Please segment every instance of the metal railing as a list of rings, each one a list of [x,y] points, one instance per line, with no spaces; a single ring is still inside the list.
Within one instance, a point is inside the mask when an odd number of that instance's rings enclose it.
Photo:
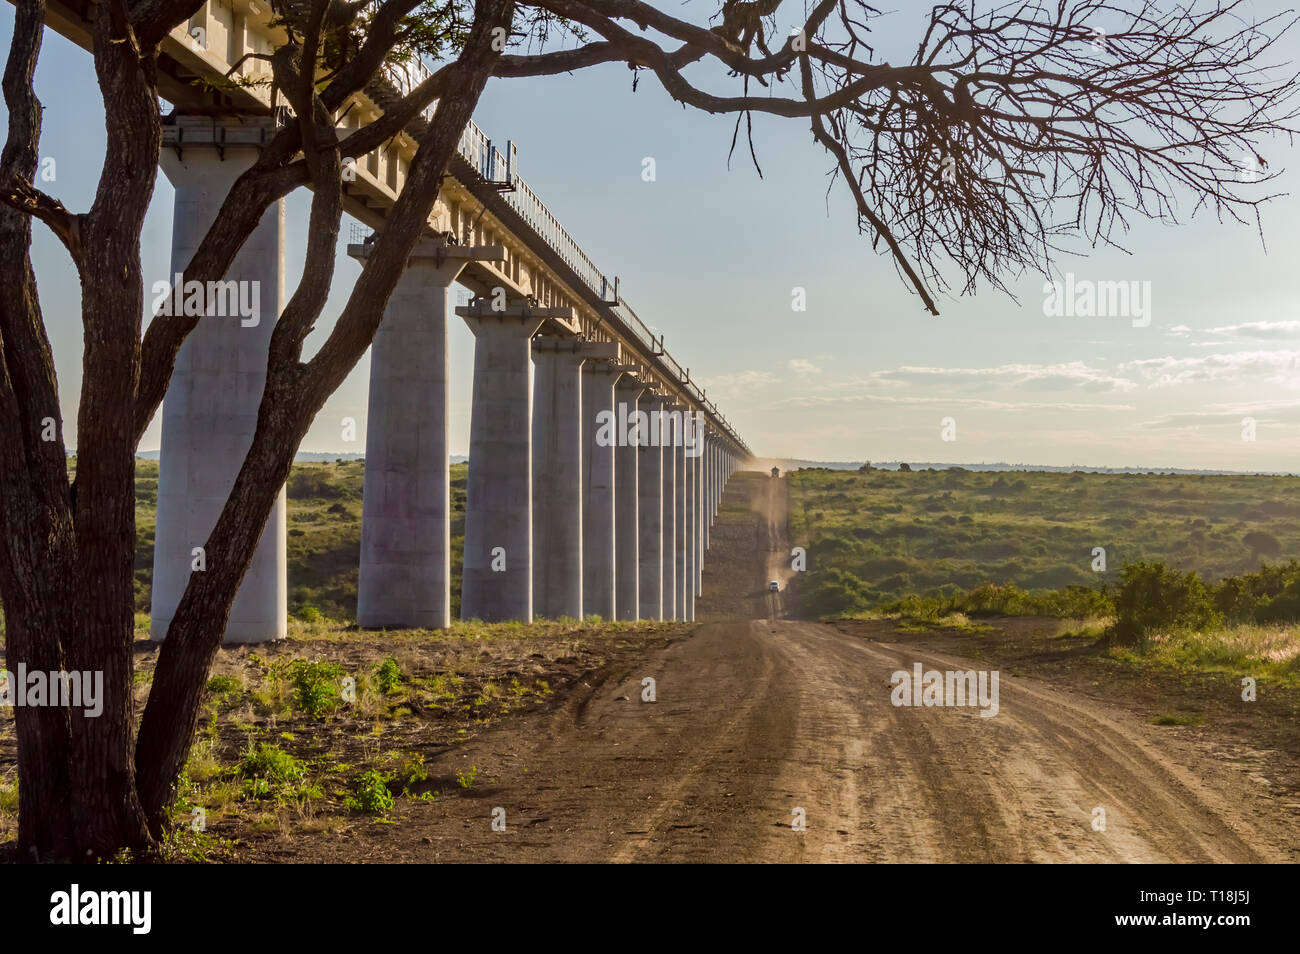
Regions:
[[[503,199],[574,272],[590,291],[603,301],[615,285],[597,267],[535,193],[518,175],[513,162],[500,152],[482,130],[472,120],[464,130],[459,147],[460,154],[486,183],[503,187]],[[687,370],[663,349],[663,338],[655,336],[622,297],[609,306],[618,312],[622,322],[648,354],[654,354],[674,372],[682,388],[692,395],[693,399],[719,421],[742,446],[739,436],[700,387],[690,379]]]

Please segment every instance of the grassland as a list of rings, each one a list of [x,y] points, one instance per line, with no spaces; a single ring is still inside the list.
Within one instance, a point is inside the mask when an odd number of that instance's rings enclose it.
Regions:
[[[287,484],[288,512],[287,556],[290,615],[310,622],[319,617],[347,621],[355,620],[364,465],[362,460],[295,464]],[[139,458],[136,475],[137,544],[135,562],[136,608],[139,613],[149,611],[158,485],[158,462]],[[458,617],[467,465],[463,463],[451,466],[452,618]]]
[[[287,639],[273,644],[226,647],[212,668],[195,742],[180,782],[164,854],[169,860],[237,859],[240,849],[258,845],[271,854],[290,848],[294,834],[325,831],[346,839],[384,822],[400,801],[466,797],[492,779],[496,765],[473,763],[457,774],[435,766],[454,757],[455,749],[510,713],[546,711],[570,687],[608,663],[680,634],[684,624],[653,622],[539,621],[532,624],[456,622],[446,631],[413,630],[361,635],[344,622],[292,619]],[[0,860],[17,831],[17,750],[12,708],[0,707]],[[158,658],[158,645],[149,639],[147,614],[137,614],[134,665],[136,712],[144,711]]]
[[[1006,629],[1008,617],[1057,617],[1056,636],[1089,647],[1114,663],[1188,674],[1248,675],[1281,687],[1300,689],[1300,564],[1300,481],[1296,477],[1009,473],[802,470],[790,476],[792,537],[808,549],[807,570],[792,583],[805,615],[847,619],[900,618],[912,629],[938,628],[981,636]],[[1105,549],[1105,569],[1094,568],[1096,547]]]
[[[808,469],[790,475],[791,531],[795,543],[808,549],[808,570],[796,581],[804,611],[811,615],[851,613],[879,607],[909,595],[949,595],[986,584],[1012,585],[1033,591],[1116,584],[1123,564],[1154,559],[1212,581],[1257,569],[1260,563],[1300,558],[1300,479],[1294,477],[1008,472],[1001,473],[942,470],[852,472]],[[1105,570],[1093,569],[1097,547],[1105,549]]]

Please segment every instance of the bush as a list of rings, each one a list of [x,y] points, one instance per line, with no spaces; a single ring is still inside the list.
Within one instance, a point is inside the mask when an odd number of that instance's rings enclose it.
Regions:
[[[849,614],[867,609],[875,602],[876,594],[860,579],[852,573],[834,567],[818,575],[803,600],[805,609],[816,616],[829,616]]]
[[[1213,596],[1216,609],[1225,617],[1233,621],[1262,623],[1300,621],[1300,564],[1293,560],[1286,564],[1261,566],[1259,571],[1225,579],[1214,588]]]
[[[1192,630],[1212,625],[1219,617],[1209,590],[1195,572],[1180,573],[1157,561],[1127,564],[1121,572],[1120,589],[1115,599],[1116,621],[1113,634],[1122,641],[1136,641],[1157,630]]]
[[[402,676],[400,668],[395,660],[391,657],[386,659],[376,668],[375,683],[380,692],[384,694],[390,693],[399,687],[402,681]]]
[[[1275,556],[1282,552],[1282,545],[1273,535],[1267,532],[1258,530],[1246,533],[1242,539],[1243,544],[1249,548],[1254,556]]]
[[[315,623],[320,621],[323,617],[322,613],[314,606],[308,604],[301,607],[296,610],[293,615],[302,622],[309,623]]]
[[[277,800],[294,797],[317,797],[320,793],[316,787],[305,784],[306,768],[300,761],[276,745],[262,743],[250,744],[237,767],[244,779],[243,796],[250,799],[273,798]]]
[[[354,496],[351,490],[340,482],[333,480],[328,469],[318,466],[300,465],[293,468],[286,486],[287,495],[290,500],[304,500],[308,499],[331,500],[346,499]]]
[[[351,811],[369,813],[381,813],[393,808],[393,796],[388,787],[390,777],[376,770],[368,770],[354,781],[353,794],[344,798],[344,805]]]
[[[293,688],[295,705],[313,718],[320,718],[337,708],[340,696],[338,681],[344,674],[344,668],[336,664],[324,662],[312,662],[297,658],[289,665],[289,678]]]

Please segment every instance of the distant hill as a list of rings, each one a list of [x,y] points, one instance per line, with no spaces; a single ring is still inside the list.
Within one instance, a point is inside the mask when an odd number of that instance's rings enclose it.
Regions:
[[[1111,467],[1088,465],[1056,466],[1001,462],[989,463],[909,462],[911,470],[964,470],[974,472],[1023,472],[1123,474],[1223,475],[1261,474],[1271,476],[1295,476],[1294,472],[1228,470],[1130,466],[1124,467]],[[805,459],[758,457],[752,465],[754,470],[768,470],[775,465],[783,471],[814,468],[857,471],[865,461],[821,461]],[[303,451],[294,456],[296,463],[364,460],[364,454]],[[895,471],[901,469],[902,461],[872,461],[871,466],[876,469]],[[159,460],[159,450],[137,452],[138,459]],[[468,458],[463,455],[452,455],[449,460],[453,465],[467,462]]]
[[[908,462],[911,470],[962,470],[974,472],[1023,472],[1123,474],[1214,475],[1237,475],[1259,473],[1271,476],[1295,476],[1287,472],[1266,472],[1158,467],[1110,467],[1083,465],[1055,466],[1000,462],[985,463]],[[753,469],[766,470],[777,465],[782,471],[815,468],[856,471],[863,466],[863,461],[822,461],[782,458],[760,458],[753,465]],[[898,471],[903,461],[871,461],[873,469]]]
[[[299,463],[363,460],[365,455],[361,453],[341,453],[304,451],[296,454],[294,460]],[[149,460],[158,460],[160,456],[160,450],[138,451],[137,458]],[[468,458],[462,455],[452,455],[448,460],[452,464],[465,463]]]

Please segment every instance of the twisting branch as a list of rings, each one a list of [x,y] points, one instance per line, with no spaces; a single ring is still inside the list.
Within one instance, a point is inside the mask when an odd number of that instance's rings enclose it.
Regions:
[[[74,263],[80,268],[82,257],[80,227],[81,217],[67,210],[60,201],[48,195],[27,181],[21,181],[11,175],[0,191],[0,200],[13,208],[45,223],[59,239],[68,251]]]
[[[1293,12],[1250,21],[1245,0],[1207,0],[1180,5],[1162,0],[1019,0],[975,14],[967,4],[941,3],[932,8],[910,63],[895,65],[875,55],[870,27],[879,12],[862,0],[821,0],[808,15],[803,30],[777,44],[776,0],[722,0],[719,27],[691,23],[636,0],[530,0],[537,6],[581,24],[604,39],[600,57],[619,52],[630,66],[649,68],[674,99],[706,111],[738,114],[733,149],[741,121],[754,113],[806,118],[842,178],[875,245],[883,242],[928,311],[936,312],[936,296],[956,285],[967,294],[982,280],[1006,292],[1008,279],[1030,269],[1047,273],[1069,240],[1118,245],[1135,215],[1177,222],[1180,196],[1190,195],[1192,213],[1209,208],[1218,218],[1259,223],[1258,206],[1276,196],[1266,188],[1276,175],[1262,154],[1268,138],[1294,134],[1296,73],[1266,59],[1298,20]],[[740,83],[740,96],[714,91],[684,77],[681,66],[706,57],[723,64]],[[798,59],[801,97],[749,96],[749,81],[780,83]],[[684,44],[671,51],[645,31]]]

